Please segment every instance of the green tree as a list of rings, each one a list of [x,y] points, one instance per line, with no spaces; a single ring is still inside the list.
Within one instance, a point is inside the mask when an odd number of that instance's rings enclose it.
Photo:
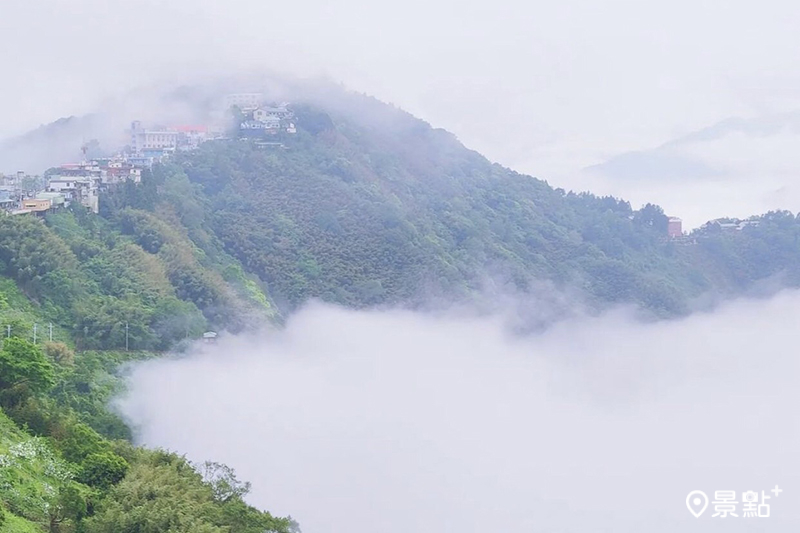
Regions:
[[[138,461],[132,465],[127,475],[109,490],[106,497],[96,506],[94,516],[85,521],[87,533],[143,532],[148,533],[288,533],[290,522],[286,519],[277,518],[246,505],[236,493],[243,485],[235,481],[229,485],[234,487],[234,494],[223,490],[222,495],[227,501],[218,500],[212,485],[203,481],[203,477],[184,459],[173,454],[158,451],[142,453]],[[227,479],[230,473],[229,469],[222,469],[222,477]],[[212,467],[215,477],[220,471]]]
[[[90,455],[103,453],[109,449],[109,444],[97,432],[87,425],[81,422],[74,420],[69,420],[64,425],[63,434],[58,435],[56,444],[66,460],[80,464]]]
[[[87,533],[117,533],[121,531],[157,533],[226,533],[225,529],[215,524],[218,513],[210,488],[201,482],[198,475],[180,458],[167,456],[163,460],[157,457],[152,461],[134,465],[128,476],[110,490],[108,495],[98,506],[95,516],[86,521]]]
[[[94,453],[87,456],[82,463],[80,472],[78,478],[84,484],[104,490],[106,490],[123,479],[129,468],[127,461],[118,455],[107,450],[106,452]]]
[[[71,530],[75,531],[75,527],[88,513],[88,503],[92,496],[90,489],[72,480],[66,480],[58,487],[56,492],[47,501],[48,527],[49,533],[61,533],[66,523],[72,526]]]
[[[23,387],[31,393],[36,394],[47,391],[55,384],[54,366],[48,361],[40,349],[29,341],[19,338],[12,337],[4,340],[0,356],[0,390]]]
[[[243,498],[250,490],[251,486],[249,482],[242,482],[238,480],[233,469],[226,465],[219,463],[206,461],[197,467],[198,470],[202,477],[203,481],[211,487],[214,495],[215,500],[222,502],[229,501],[234,498]]]

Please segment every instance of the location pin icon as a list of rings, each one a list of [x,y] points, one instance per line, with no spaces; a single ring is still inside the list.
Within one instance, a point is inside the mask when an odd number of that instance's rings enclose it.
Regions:
[[[709,502],[707,495],[701,491],[697,490],[689,493],[686,500],[687,506],[692,515],[698,518],[703,514],[707,507]]]

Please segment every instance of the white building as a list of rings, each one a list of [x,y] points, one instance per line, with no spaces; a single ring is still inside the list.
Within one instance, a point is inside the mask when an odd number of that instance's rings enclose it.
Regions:
[[[178,131],[161,129],[151,130],[144,128],[140,121],[134,121],[131,125],[131,148],[134,154],[140,154],[144,152],[159,152],[166,153],[173,152],[177,149],[178,143]]]
[[[141,169],[130,164],[117,167],[110,167],[106,170],[106,174],[102,180],[102,184],[114,184],[123,183],[128,180],[138,183],[141,181]]]
[[[281,119],[275,116],[266,114],[262,109],[259,109],[254,112],[254,121],[263,124],[265,129],[279,129],[281,126]]]
[[[177,149],[178,141],[178,132],[174,131],[162,131],[140,130],[134,136],[133,150],[137,153],[148,151],[156,151],[173,152]]]
[[[265,106],[260,107],[253,112],[253,117],[255,120],[262,121],[268,118],[287,119],[292,117],[293,113],[287,109],[286,105],[282,105],[277,107]]]
[[[48,181],[47,191],[62,194],[66,201],[79,203],[90,210],[95,213],[99,212],[98,180],[92,178],[84,177],[54,176]]]
[[[259,107],[263,99],[263,95],[260,93],[238,93],[225,96],[224,101],[224,110],[227,111],[235,106],[239,108],[243,111],[250,111]]]

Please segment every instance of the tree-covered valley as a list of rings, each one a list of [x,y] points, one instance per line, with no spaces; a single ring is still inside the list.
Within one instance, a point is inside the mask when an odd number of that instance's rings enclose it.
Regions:
[[[667,216],[657,205],[631,206],[626,200],[552,188],[547,182],[509,170],[464,147],[452,134],[435,128],[405,112],[363,96],[342,93],[324,101],[300,101],[293,105],[298,130],[295,135],[280,134],[269,145],[235,137],[203,143],[196,151],[182,153],[144,173],[141,183],[127,182],[104,193],[98,215],[77,206],[43,216],[0,217],[0,465],[0,531],[17,532],[286,532],[298,527],[290,518],[278,518],[245,504],[248,485],[223,465],[193,465],[176,454],[135,447],[131,428],[108,406],[125,385],[119,370],[124,364],[185,349],[209,330],[232,333],[279,326],[306,302],[316,299],[351,308],[437,306],[473,303],[496,293],[537,300],[543,291],[570,294],[569,303],[596,313],[620,305],[634,306],[648,317],[668,320],[710,307],[724,299],[800,285],[800,218],[789,212],[770,212],[733,231],[711,224],[677,240],[667,238]]]

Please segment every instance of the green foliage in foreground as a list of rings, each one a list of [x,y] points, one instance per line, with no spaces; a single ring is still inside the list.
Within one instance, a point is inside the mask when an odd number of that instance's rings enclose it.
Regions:
[[[119,531],[154,531],[223,533],[227,532],[258,533],[287,531],[291,521],[284,519],[276,519],[267,513],[259,512],[243,503],[241,499],[242,494],[235,494],[222,499],[211,484],[204,482],[201,475],[183,459],[174,455],[158,452],[149,452],[132,467],[130,473],[109,492],[106,498],[98,504],[94,516],[86,521],[86,531],[90,533],[115,533]]]
[[[4,339],[0,353],[0,394],[5,393],[12,389],[23,389],[30,394],[36,394],[46,392],[55,384],[54,367],[45,357],[43,353],[38,347],[27,340],[15,337]]]
[[[135,531],[165,532],[170,531],[200,531],[232,533],[288,532],[294,523],[288,519],[281,519],[247,505],[242,499],[249,491],[249,484],[240,482],[230,468],[210,463],[195,467],[176,454],[135,448],[125,441],[108,439],[83,422],[64,400],[65,383],[74,369],[61,367],[54,361],[55,374],[65,381],[57,382],[50,396],[31,388],[26,395],[4,396],[0,402],[0,532],[12,531],[61,533]],[[29,357],[33,347],[26,341],[12,338],[6,341],[7,352]],[[19,351],[20,344],[27,350]]]

